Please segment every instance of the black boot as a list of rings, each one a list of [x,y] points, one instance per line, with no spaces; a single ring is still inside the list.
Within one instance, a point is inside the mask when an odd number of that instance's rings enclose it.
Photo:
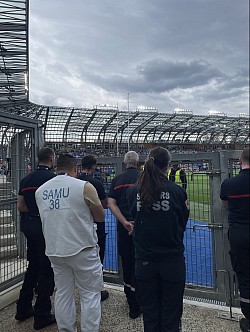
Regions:
[[[250,322],[245,318],[241,318],[240,321],[240,325],[241,331],[246,332],[250,332]]]
[[[101,301],[106,301],[104,300],[108,299],[109,295],[109,292],[106,290],[102,290],[101,293]]]
[[[19,302],[21,301],[17,301],[17,307],[16,312],[15,319],[19,321],[23,321],[33,316],[34,315],[34,311],[32,305],[33,304],[23,304]]]
[[[54,314],[51,314],[47,315],[35,316],[34,321],[33,327],[35,330],[39,330],[45,327],[56,323],[55,315]]]
[[[139,317],[140,315],[141,317],[142,312],[141,308],[137,305],[129,305],[129,316],[131,319],[135,319]]]

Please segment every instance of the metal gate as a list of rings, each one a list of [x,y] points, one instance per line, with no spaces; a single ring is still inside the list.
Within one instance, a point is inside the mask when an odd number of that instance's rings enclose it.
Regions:
[[[192,299],[205,299],[214,303],[233,305],[238,305],[238,292],[228,253],[227,231],[228,227],[226,212],[221,208],[219,196],[221,182],[227,177],[235,175],[239,170],[238,160],[240,155],[240,151],[223,151],[210,153],[175,154],[172,161],[178,162],[186,172],[188,180],[187,191],[190,203],[190,217],[185,234],[186,260],[187,272],[185,296]],[[16,198],[20,180],[35,164],[35,155],[40,141],[38,123],[18,118],[7,119],[6,114],[0,116],[0,130],[1,136],[0,159],[4,159],[7,165],[4,175],[0,175],[0,226],[1,248],[1,270],[0,291],[9,287],[22,278],[22,274],[26,267],[25,255],[26,251],[24,240],[19,228],[19,217],[16,207]],[[116,220],[108,209],[106,215],[106,224],[107,238],[106,253],[104,265],[105,281],[122,284],[121,266],[117,252]],[[104,185],[107,193],[113,177],[123,171],[123,158],[98,158],[98,166],[95,176],[100,178]],[[140,161],[143,165],[145,157],[141,157]]]
[[[1,162],[0,183],[0,291],[8,288],[22,279],[22,275],[26,268],[26,247],[24,237],[20,231],[19,222],[19,214],[17,210],[16,202],[20,179],[35,165],[35,157],[39,142],[39,122],[37,121],[6,114],[0,112],[0,158]]]
[[[187,192],[190,204],[190,216],[185,234],[185,252],[187,272],[185,296],[190,299],[205,299],[210,302],[225,305],[238,305],[238,293],[228,253],[229,247],[227,236],[228,227],[227,218],[227,213],[221,207],[219,195],[221,183],[226,177],[233,176],[239,172],[239,162],[240,151],[182,154],[174,155],[171,162],[177,162],[186,173],[188,181]],[[122,279],[119,258],[117,254],[116,239],[116,225],[115,220],[110,211],[106,211],[106,218],[107,244],[105,262],[104,264],[106,280],[116,283],[121,283]],[[122,158],[98,158],[98,175],[108,191],[112,178],[123,170]],[[140,161],[142,165],[146,157],[142,157]]]

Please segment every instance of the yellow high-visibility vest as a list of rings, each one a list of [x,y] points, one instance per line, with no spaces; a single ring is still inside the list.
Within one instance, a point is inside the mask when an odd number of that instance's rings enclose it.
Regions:
[[[181,170],[180,169],[176,171],[175,176],[175,183],[178,185],[182,186],[182,184],[180,174]],[[170,176],[171,170],[172,169],[168,170],[167,176],[168,180],[170,180]]]

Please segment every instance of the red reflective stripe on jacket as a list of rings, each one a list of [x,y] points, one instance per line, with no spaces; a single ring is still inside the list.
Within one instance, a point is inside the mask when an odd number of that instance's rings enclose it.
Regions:
[[[232,195],[228,196],[229,199],[236,198],[236,199],[239,198],[246,198],[250,197],[250,194],[241,194],[237,195]]]
[[[32,190],[36,190],[40,187],[25,187],[27,188],[23,188],[22,187],[21,192]]]
[[[114,186],[114,190],[120,189],[120,188],[133,186],[135,184],[121,184],[123,185],[119,185],[115,187]]]

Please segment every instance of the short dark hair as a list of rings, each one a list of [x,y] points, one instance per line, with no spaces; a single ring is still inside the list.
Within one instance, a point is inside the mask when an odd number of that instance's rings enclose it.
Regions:
[[[57,171],[64,170],[71,170],[75,167],[76,163],[76,159],[70,154],[60,154],[57,160]]]
[[[242,162],[244,162],[248,164],[250,164],[250,147],[246,147],[248,148],[244,148],[241,154],[241,158]]]
[[[55,156],[55,155],[54,151],[50,148],[48,147],[44,147],[40,149],[37,153],[37,155],[38,163],[43,162],[50,162],[51,158]]]
[[[175,166],[176,168],[179,167],[179,164],[175,162],[173,162],[173,164],[172,162],[170,166],[174,168]]]
[[[83,156],[82,158],[81,165],[82,163],[82,168],[86,169],[90,169],[93,166],[97,164],[97,162],[95,158],[91,155],[85,155],[87,156]]]

